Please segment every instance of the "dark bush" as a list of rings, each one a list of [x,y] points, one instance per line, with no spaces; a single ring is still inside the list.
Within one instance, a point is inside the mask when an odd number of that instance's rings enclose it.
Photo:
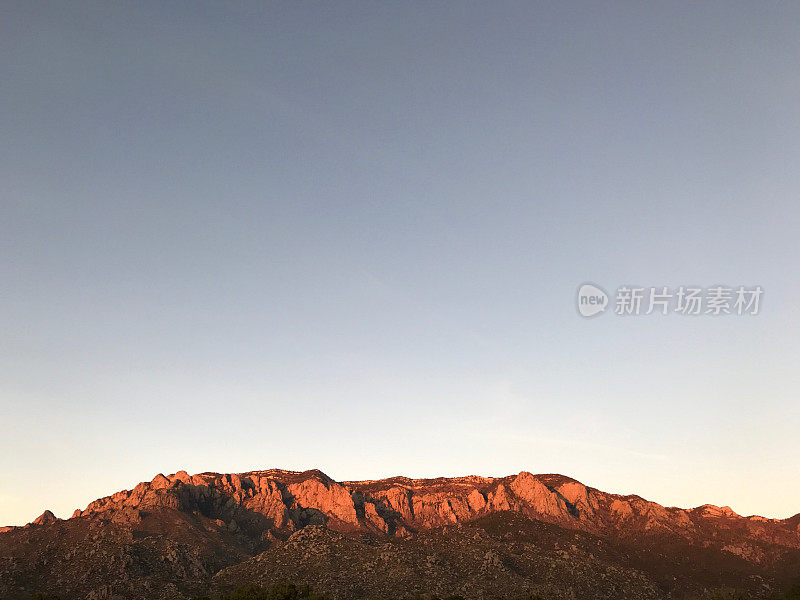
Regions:
[[[781,594],[775,597],[775,600],[800,600],[800,583],[796,583],[790,588]]]
[[[266,588],[255,585],[251,585],[238,588],[227,594],[220,597],[220,600],[326,600],[325,596],[314,592],[307,586],[300,586],[290,583],[276,583]]]

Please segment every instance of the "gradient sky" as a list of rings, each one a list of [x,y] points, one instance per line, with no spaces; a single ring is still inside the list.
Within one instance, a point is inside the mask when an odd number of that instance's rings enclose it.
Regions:
[[[609,492],[635,493],[667,505],[728,504],[741,513],[784,517],[800,512],[800,277],[800,6],[795,3],[275,3],[4,2],[0,9],[0,524],[23,524],[50,507],[58,516],[159,473],[319,467],[336,479],[558,471]],[[585,280],[605,286],[760,285],[765,289],[760,316],[579,318],[574,293]]]

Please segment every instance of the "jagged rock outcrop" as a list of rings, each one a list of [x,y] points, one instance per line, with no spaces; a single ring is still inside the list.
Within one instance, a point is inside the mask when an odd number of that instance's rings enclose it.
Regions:
[[[57,519],[53,513],[49,510],[45,510],[41,515],[32,521],[32,524],[39,525],[47,525],[55,522]]]
[[[336,482],[320,471],[295,472],[274,469],[235,474],[203,473],[191,476],[184,471],[167,476],[159,473],[150,481],[93,502],[84,510],[76,510],[72,518],[103,513],[120,522],[134,522],[142,511],[167,508],[201,514],[240,530],[265,529],[274,539],[283,539],[299,528],[314,524],[345,533],[372,533],[397,537],[450,524],[464,523],[500,511],[515,511],[535,519],[597,534],[625,535],[652,532],[670,533],[689,540],[701,534],[708,525],[729,532],[740,532],[759,541],[800,549],[799,524],[790,521],[739,516],[728,507],[705,505],[689,510],[663,506],[636,496],[622,496],[599,491],[562,475],[535,475],[529,472],[501,478],[471,476],[454,478],[414,479],[399,477],[384,480]]]

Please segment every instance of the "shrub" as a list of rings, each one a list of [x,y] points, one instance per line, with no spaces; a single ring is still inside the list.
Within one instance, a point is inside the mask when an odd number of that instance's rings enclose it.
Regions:
[[[325,596],[314,592],[307,586],[300,586],[290,583],[276,583],[266,588],[255,585],[251,585],[238,588],[227,594],[220,597],[220,600],[326,600]]]

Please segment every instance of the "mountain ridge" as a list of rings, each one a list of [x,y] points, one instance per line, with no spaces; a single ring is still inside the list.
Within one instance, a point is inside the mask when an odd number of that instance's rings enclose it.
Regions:
[[[56,589],[70,597],[176,598],[282,577],[313,583],[322,581],[325,591],[338,598],[359,598],[359,590],[378,595],[389,580],[413,596],[428,589],[478,598],[488,593],[487,582],[509,594],[519,590],[542,590],[555,599],[578,588],[586,595],[597,578],[615,582],[634,597],[655,598],[678,592],[688,593],[718,584],[739,586],[755,594],[782,587],[800,573],[800,514],[784,519],[737,515],[732,509],[708,504],[689,509],[666,507],[637,496],[606,493],[565,475],[521,473],[500,477],[409,478],[401,476],[372,480],[338,482],[318,469],[303,471],[267,469],[238,473],[158,474],[151,480],[95,500],[66,519],[57,519],[48,511],[27,526],[7,528],[0,536],[0,597],[22,597],[29,592]],[[352,589],[342,583],[343,573],[359,584]],[[321,562],[308,572],[297,566],[314,563],[315,555]],[[85,572],[75,572],[73,562],[85,563]]]
[[[272,468],[226,474],[210,471],[190,475],[183,469],[167,476],[160,472],[149,482],[141,482],[131,490],[123,490],[90,502],[84,510],[76,509],[70,518],[83,514],[87,511],[97,511],[106,502],[118,500],[123,494],[130,494],[148,484],[156,489],[173,485],[176,481],[206,485],[212,480],[220,489],[226,489],[226,478],[236,477],[240,480],[255,477],[266,477],[285,484],[312,479],[316,479],[328,485],[333,484],[359,492],[373,493],[379,491],[384,492],[392,487],[406,487],[410,489],[434,490],[438,487],[459,486],[472,486],[477,489],[500,483],[500,485],[523,478],[528,480],[528,485],[536,486],[532,482],[540,482],[553,494],[564,501],[568,513],[570,505],[575,506],[580,500],[575,494],[598,495],[621,501],[677,513],[689,514],[693,513],[708,517],[723,517],[775,523],[789,523],[795,520],[800,521],[800,512],[784,519],[757,515],[739,515],[729,506],[719,506],[709,503],[690,508],[662,505],[636,494],[617,494],[586,485],[571,477],[556,473],[534,474],[528,471],[522,471],[516,475],[492,476],[471,475],[450,477],[414,478],[401,475],[377,479],[336,481],[318,468],[301,471]],[[50,519],[55,518],[48,509],[32,524],[48,514]],[[6,531],[16,526],[5,526]],[[567,496],[560,492],[565,489]],[[584,503],[583,508],[591,508]],[[534,508],[543,508],[535,504]]]
[[[320,469],[296,470],[269,468],[271,469],[243,471],[234,474],[244,478],[255,474],[282,477],[295,477],[310,476],[316,474],[326,480],[344,485],[361,487],[392,482],[410,486],[419,485],[429,485],[437,483],[472,483],[480,481],[490,483],[515,477],[523,474],[529,474],[551,486],[554,480],[581,485],[592,491],[605,493],[624,500],[638,500],[659,505],[668,510],[692,511],[705,509],[709,512],[725,512],[733,516],[756,520],[786,522],[794,519],[800,521],[800,512],[784,518],[776,517],[768,517],[757,513],[746,515],[737,513],[728,505],[720,506],[710,503],[706,503],[692,507],[661,504],[634,493],[603,492],[598,488],[586,485],[574,478],[558,473],[534,473],[527,471],[522,471],[516,475],[496,476],[484,476],[475,474],[458,476],[443,476],[414,478],[402,475],[397,475],[383,478],[358,480],[335,480]],[[145,481],[140,483],[152,483],[160,475],[172,482],[178,474],[189,474],[183,469],[169,475],[159,473],[149,482]],[[219,477],[226,474],[213,471],[204,471],[188,477]],[[58,518],[46,507],[40,516],[27,524],[35,523],[47,514],[51,518]],[[0,527],[1,532],[24,526],[26,525],[6,525]],[[113,497],[116,493],[91,501],[87,507],[102,499]],[[69,518],[81,513],[82,509],[78,508],[74,510]],[[133,489],[118,492],[129,492]]]

